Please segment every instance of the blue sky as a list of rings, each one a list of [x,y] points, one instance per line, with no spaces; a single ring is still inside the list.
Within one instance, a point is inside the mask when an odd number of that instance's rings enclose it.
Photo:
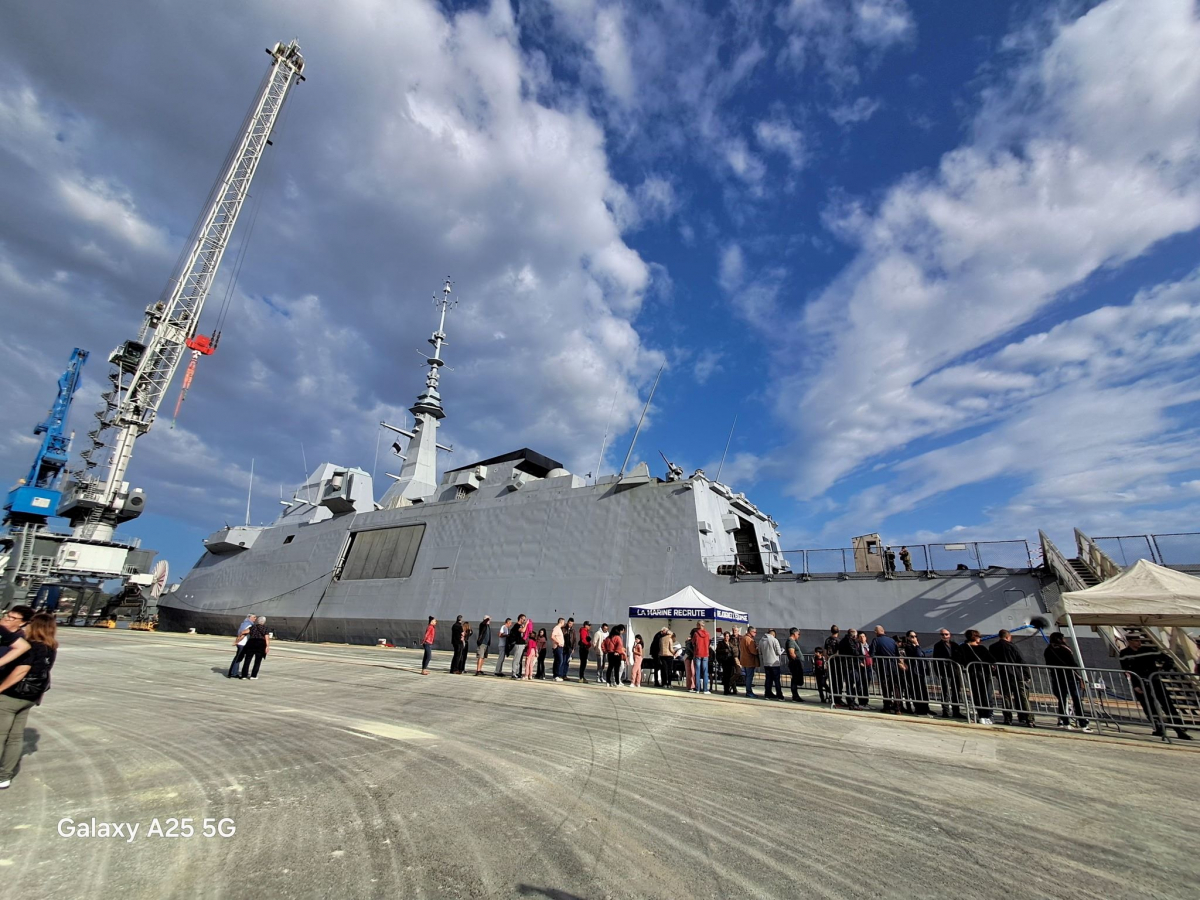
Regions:
[[[339,4],[219,3],[114,11],[83,3],[19,7],[0,39],[0,388],[6,398],[0,465],[17,477],[72,346],[93,350],[73,422],[82,431],[97,397],[107,350],[136,330],[142,307],[157,296],[266,65],[263,45],[297,36],[310,65],[255,186],[262,208],[218,355],[204,361],[177,428],[161,423],[139,446],[130,477],[148,490],[151,511],[127,528],[184,570],[198,558],[204,534],[243,515],[251,458],[256,462],[255,522],[273,519],[279,495],[323,459],[374,469],[378,420],[400,421],[423,382],[417,351],[435,323],[429,298],[450,273],[462,302],[449,321],[443,438],[456,446],[453,466],[528,444],[582,473],[593,471],[611,408],[612,433],[602,472],[619,467],[654,373],[667,366],[635,455],[662,470],[658,452],[714,475],[734,415],[738,424],[722,477],[777,518],[788,548],[845,546],[852,535],[880,530],[888,541],[1057,537],[1196,530],[1200,483],[1195,413],[1200,402],[1200,25],[1194,0],[1124,0],[1060,4],[810,0],[774,3],[604,2],[443,3],[348,0]],[[395,467],[383,441],[379,474]]]

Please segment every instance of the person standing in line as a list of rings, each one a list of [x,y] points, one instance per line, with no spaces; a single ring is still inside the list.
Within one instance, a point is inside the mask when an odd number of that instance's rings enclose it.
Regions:
[[[759,697],[753,692],[753,684],[755,672],[760,662],[757,644],[757,628],[750,625],[741,640],[739,648],[738,660],[741,667],[744,680],[746,697],[751,698]]]
[[[828,662],[825,656],[824,646],[814,648],[813,672],[819,696],[820,703],[825,704],[832,702],[833,696],[830,690],[828,667]]]
[[[491,639],[490,616],[485,615],[479,624],[476,635],[476,651],[477,667],[475,675],[479,676],[483,674],[482,670],[488,655]]]
[[[764,699],[783,701],[780,667],[782,651],[776,636],[774,629],[769,629],[756,641],[760,662],[764,670]]]
[[[789,631],[789,635],[785,644],[785,660],[789,671],[791,698],[793,702],[804,702],[798,691],[803,687],[804,677],[803,654],[799,639],[799,629],[793,626]]]
[[[560,674],[563,666],[565,641],[564,628],[565,623],[563,617],[558,617],[557,622],[553,627],[550,636],[550,642],[553,653],[553,672],[552,677],[554,681],[562,681]]]
[[[639,633],[635,638],[631,651],[633,664],[631,671],[631,686],[636,687],[641,687],[641,676],[642,664],[644,656],[644,645],[642,637]]]
[[[525,657],[530,650],[531,643],[533,656],[536,657],[536,633],[534,623],[522,613],[518,618],[515,631],[517,643],[517,652],[514,658],[513,678],[521,679],[526,661]]]
[[[887,547],[885,558],[886,560],[886,568],[888,573],[894,573],[896,569],[896,553],[891,547]]]
[[[869,652],[874,664],[873,666],[883,700],[883,711],[892,714],[899,714],[901,710],[899,701],[900,693],[898,661],[899,649],[895,640],[888,636],[882,625],[876,625],[874,631],[875,635],[869,646]]]
[[[858,682],[859,704],[864,708],[868,708],[873,665],[874,661],[871,655],[866,631],[859,631],[858,637],[862,662],[858,670]]]
[[[838,704],[852,710],[865,706],[865,697],[861,697],[860,686],[860,674],[865,668],[864,646],[860,643],[857,630],[850,627],[837,646],[837,652],[830,662],[834,670],[835,690],[840,690],[840,700]]]
[[[247,639],[246,634],[255,621],[255,616],[248,614],[238,628],[234,643],[235,648],[235,656],[228,670],[227,677],[231,679],[238,677],[238,671],[239,665],[244,657]]]
[[[590,622],[585,620],[581,626],[579,632],[579,654],[580,662],[578,679],[579,683],[586,683],[586,668],[592,645],[592,634]]]
[[[830,632],[823,643],[825,662],[827,672],[831,685],[832,693],[835,698],[841,696],[843,683],[842,674],[839,670],[839,664],[835,659],[842,639],[838,625],[831,625]]]
[[[711,689],[709,667],[709,657],[711,646],[711,638],[702,621],[697,621],[695,628],[691,631],[691,639],[693,646],[694,656],[693,660],[695,684],[694,690],[698,693],[711,694]]]
[[[994,687],[991,675],[994,661],[989,650],[981,641],[981,633],[974,629],[968,629],[964,635],[966,640],[960,647],[960,660],[967,669],[972,698],[978,714],[977,723],[983,725],[994,725],[993,719]]]
[[[662,682],[661,675],[661,668],[659,664],[659,658],[662,652],[662,644],[666,631],[665,627],[655,633],[651,640],[649,651],[653,667],[653,680],[654,686],[661,686]]]
[[[569,676],[570,661],[577,645],[577,637],[574,617],[569,617],[563,631],[564,642],[563,647],[563,658],[561,668],[556,674],[558,680],[565,682]]]
[[[683,642],[683,655],[685,671],[685,688],[688,692],[695,693],[694,647],[691,637],[690,636]]]
[[[669,629],[663,625],[656,639],[657,645],[652,641],[651,651],[654,655],[659,676],[659,687],[668,688],[672,686],[674,663],[674,653]]]
[[[961,700],[959,674],[954,664],[958,662],[959,654],[958,646],[951,638],[951,634],[948,629],[942,628],[939,632],[939,641],[934,644],[931,659],[940,661],[933,664],[937,671],[940,687],[942,706],[942,718],[951,718],[951,708],[955,719],[964,719],[961,709]]]
[[[431,660],[433,644],[436,636],[436,626],[437,620],[433,615],[428,617],[428,624],[422,639],[423,655],[422,660],[421,675],[429,675],[429,665]]]
[[[9,666],[29,650],[30,646],[25,636],[24,628],[34,615],[33,609],[26,605],[17,605],[0,615],[0,678],[4,673],[4,667]]]
[[[625,629],[625,625],[617,624],[613,628],[608,639],[607,666],[607,675],[606,680],[609,686],[616,687],[622,687],[620,675],[621,665],[626,656],[626,651],[623,644],[622,635]]]
[[[740,677],[736,660],[739,643],[736,633],[736,628],[723,634],[717,646],[716,659],[720,666],[723,691],[723,696],[737,695],[736,681]]]
[[[28,647],[9,664],[0,678],[0,789],[8,789],[19,765],[24,746],[24,731],[31,707],[39,704],[50,683],[50,672],[54,664],[58,647],[55,616],[48,613],[31,614],[24,628],[24,637],[20,640]],[[19,649],[19,645],[14,641],[5,646]],[[6,625],[14,622],[22,613],[18,612]]]
[[[1013,709],[1017,711],[1017,720],[1019,725],[1029,727],[1033,725],[1028,698],[1027,683],[1030,679],[1030,672],[1017,648],[1012,641],[1011,633],[1006,629],[1001,629],[998,633],[998,640],[988,649],[995,663],[1004,706],[1002,713],[1004,725],[1013,725]]]
[[[911,630],[906,633],[905,640],[900,648],[902,658],[898,664],[901,670],[901,678],[903,694],[908,700],[906,707],[908,712],[921,716],[931,716],[927,682],[929,663],[924,656],[917,633]]]
[[[593,646],[596,652],[597,668],[597,676],[595,680],[596,685],[605,683],[607,659],[604,648],[604,643],[610,635],[609,627],[607,623],[602,623],[593,638]]]
[[[1144,647],[1142,637],[1135,632],[1127,635],[1127,646],[1118,653],[1120,667],[1124,670],[1138,676],[1138,682],[1131,679],[1133,691],[1153,728],[1153,735],[1159,737],[1164,736],[1164,722],[1169,724],[1179,722],[1178,712],[1162,682],[1162,678],[1153,678],[1158,673],[1175,673],[1175,667],[1169,657],[1154,647]],[[1193,740],[1185,728],[1173,726],[1180,740]]]
[[[531,632],[527,637],[524,647],[524,659],[523,676],[524,680],[529,681],[533,680],[535,665],[535,660],[539,656],[538,641],[538,637],[532,633],[532,627]],[[544,648],[541,652],[541,659],[544,671]],[[542,629],[542,640],[544,643],[544,629]]]
[[[463,644],[458,669],[458,674],[465,674],[465,668],[470,646],[470,640],[473,634],[473,630],[468,620],[464,621],[463,636]]]
[[[900,560],[906,572],[911,572],[913,570],[911,554],[906,546],[902,546],[899,555]]]
[[[513,626],[512,617],[506,617],[498,632],[498,641],[497,645],[498,657],[497,665],[494,673],[496,677],[502,677],[504,673],[504,668],[506,659],[510,651],[511,645],[509,641],[509,636]]]
[[[465,659],[465,654],[462,652],[464,647],[463,632],[464,628],[463,617],[460,613],[452,625],[451,631],[452,653],[450,668],[450,674],[456,674],[459,670],[458,668],[461,654]]]
[[[520,614],[510,630],[507,640],[508,652],[512,659],[511,678],[519,679],[523,673],[524,661],[524,654],[526,642],[524,633],[527,619],[524,614]]]
[[[1066,713],[1066,700],[1070,699],[1080,730],[1088,733],[1092,732],[1088,719],[1084,718],[1079,689],[1083,681],[1075,655],[1066,642],[1065,636],[1060,632],[1055,632],[1050,635],[1049,644],[1044,652],[1044,661],[1047,666],[1057,667],[1050,672],[1053,692],[1057,701],[1059,726],[1068,729],[1072,728],[1069,717]]]
[[[267,620],[265,616],[259,616],[247,632],[247,642],[240,677],[246,680],[248,671],[250,680],[256,680],[262,662],[269,651],[270,637],[266,625]]]
[[[545,627],[538,631],[536,639],[537,645],[537,665],[535,677],[540,680],[545,680],[545,665],[549,643]]]

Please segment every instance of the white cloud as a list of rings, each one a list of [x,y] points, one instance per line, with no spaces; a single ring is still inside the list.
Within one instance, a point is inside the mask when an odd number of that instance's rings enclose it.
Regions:
[[[741,287],[745,277],[745,258],[741,247],[734,243],[725,247],[721,254],[719,266],[719,282],[722,288],[728,293],[732,293]]]
[[[544,89],[538,57],[525,53],[508,3],[448,17],[433,2],[395,4],[358,0],[337,9],[300,9],[293,29],[315,37],[309,79],[289,101],[288,118],[255,184],[264,201],[219,352],[203,361],[176,431],[161,422],[140,444],[130,475],[149,490],[155,512],[209,524],[253,455],[261,481],[295,483],[300,476],[298,444],[304,440],[310,465],[323,458],[370,467],[379,418],[400,419],[422,384],[420,349],[436,322],[428,298],[450,273],[462,304],[448,318],[445,441],[490,453],[529,443],[583,472],[592,468],[616,387],[612,431],[623,431],[641,410],[637,389],[662,361],[662,353],[645,346],[632,323],[650,286],[652,268],[621,239],[624,215],[646,222],[673,216],[678,202],[669,179],[653,174],[628,192],[611,176],[601,124],[571,100]],[[256,83],[210,16],[186,7],[161,12],[171,27],[226,55],[212,62],[223,78],[201,82],[173,65],[168,45],[147,45],[120,20],[84,3],[73,24],[110,48],[119,68],[83,61],[46,68],[39,49],[52,33],[49,20],[24,23],[42,33],[10,32],[0,47],[23,82],[0,85],[0,190],[34,177],[57,190],[26,191],[20,207],[0,211],[0,277],[6,286],[6,326],[21,334],[22,346],[0,337],[0,384],[11,420],[34,422],[46,411],[45,383],[25,391],[14,372],[60,371],[72,342],[97,351],[88,369],[88,391],[103,379],[103,351],[136,332],[142,307],[156,296],[170,269],[158,250],[176,251],[202,199],[190,187],[213,178],[231,128]],[[274,15],[264,3],[231,7],[241,32],[270,32]],[[181,124],[151,112],[166,94],[189,107]],[[130,108],[158,126],[130,139],[124,118]],[[6,471],[26,464],[23,448],[0,448]],[[202,328],[210,328],[225,285],[216,285]],[[34,242],[55,248],[49,261],[27,253]],[[362,54],[362,46],[383,44],[388,54]],[[77,402],[81,422],[94,396]],[[171,465],[178,453],[187,453],[188,466]]]
[[[777,24],[787,35],[787,43],[781,58],[796,69],[803,69],[811,64],[820,65],[835,84],[855,83],[860,77],[861,54],[867,54],[865,62],[868,67],[878,54],[892,47],[910,42],[915,32],[915,22],[905,0],[791,0],[777,12]]]
[[[1093,364],[1091,391],[1069,381],[1066,360],[1091,324],[1118,315],[1111,311],[1073,323],[1057,335],[1008,347],[991,367],[961,362],[1027,323],[1092,273],[1138,256],[1163,238],[1195,229],[1200,223],[1200,28],[1190,0],[1109,1],[1061,28],[1045,51],[1031,60],[1008,90],[991,95],[977,122],[973,141],[945,156],[934,173],[909,176],[889,190],[875,209],[847,203],[830,214],[831,225],[860,246],[857,258],[807,309],[784,353],[812,360],[814,370],[784,375],[778,413],[807,425],[797,448],[804,476],[793,486],[799,496],[816,496],[853,471],[923,438],[950,442],[908,468],[936,473],[910,491],[866,491],[857,502],[884,514],[896,513],[956,484],[975,483],[1000,473],[1023,472],[1036,480],[1025,501],[1048,508],[1056,494],[1083,502],[1089,472],[1104,479],[1126,459],[1135,487],[1147,485],[1189,456],[1172,436],[1168,407],[1191,388],[1185,375],[1172,388],[1149,380],[1098,387],[1104,360]],[[1179,340],[1148,337],[1141,375],[1166,360]],[[999,422],[988,435],[955,441],[959,428]],[[1065,379],[1035,405],[1028,395],[1048,391],[1046,369]],[[1167,322],[1167,331],[1194,332],[1193,317]],[[1085,355],[1128,354],[1131,348],[1094,346]],[[1016,460],[1052,458],[1034,472]],[[1154,494],[1162,485],[1130,494],[1129,504]],[[1055,355],[1038,357],[1038,346],[1052,342]],[[1112,505],[1122,503],[1119,490],[1104,495]]]
[[[807,161],[807,154],[803,134],[786,120],[776,119],[758,121],[755,126],[755,136],[760,146],[765,150],[781,153],[788,159],[789,165],[793,170],[803,169]]]
[[[720,351],[709,349],[704,349],[698,355],[693,367],[693,374],[698,384],[703,385],[716,373],[723,371],[722,361],[725,355]]]
[[[843,126],[864,122],[870,119],[881,107],[882,103],[877,99],[866,96],[862,96],[850,103],[840,105],[830,110],[829,115],[838,125]]]

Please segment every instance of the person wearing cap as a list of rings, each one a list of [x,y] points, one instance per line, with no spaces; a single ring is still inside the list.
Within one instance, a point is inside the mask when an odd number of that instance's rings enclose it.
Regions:
[[[1134,692],[1148,719],[1152,723],[1154,736],[1162,737],[1164,733],[1164,722],[1176,724],[1179,720],[1177,711],[1163,684],[1161,677],[1153,677],[1159,673],[1172,673],[1176,670],[1169,657],[1155,647],[1146,647],[1140,634],[1134,632],[1127,635],[1127,646],[1118,653],[1121,668],[1139,677],[1131,679]],[[1173,725],[1176,734],[1182,740],[1193,740],[1186,729]]]

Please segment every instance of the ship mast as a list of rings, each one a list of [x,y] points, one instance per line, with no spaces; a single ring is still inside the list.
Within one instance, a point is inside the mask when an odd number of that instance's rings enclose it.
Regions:
[[[448,277],[440,297],[434,296],[434,305],[440,308],[439,325],[428,341],[433,347],[433,353],[426,359],[428,370],[424,389],[410,409],[415,423],[412,432],[384,424],[387,428],[409,438],[407,455],[399,476],[383,497],[380,505],[384,508],[392,508],[426,500],[434,494],[437,488],[436,455],[438,448],[451,453],[453,448],[436,443],[438,424],[445,416],[439,391],[440,370],[445,364],[440,354],[447,335],[444,330],[447,310],[458,304],[451,296],[453,290]]]

